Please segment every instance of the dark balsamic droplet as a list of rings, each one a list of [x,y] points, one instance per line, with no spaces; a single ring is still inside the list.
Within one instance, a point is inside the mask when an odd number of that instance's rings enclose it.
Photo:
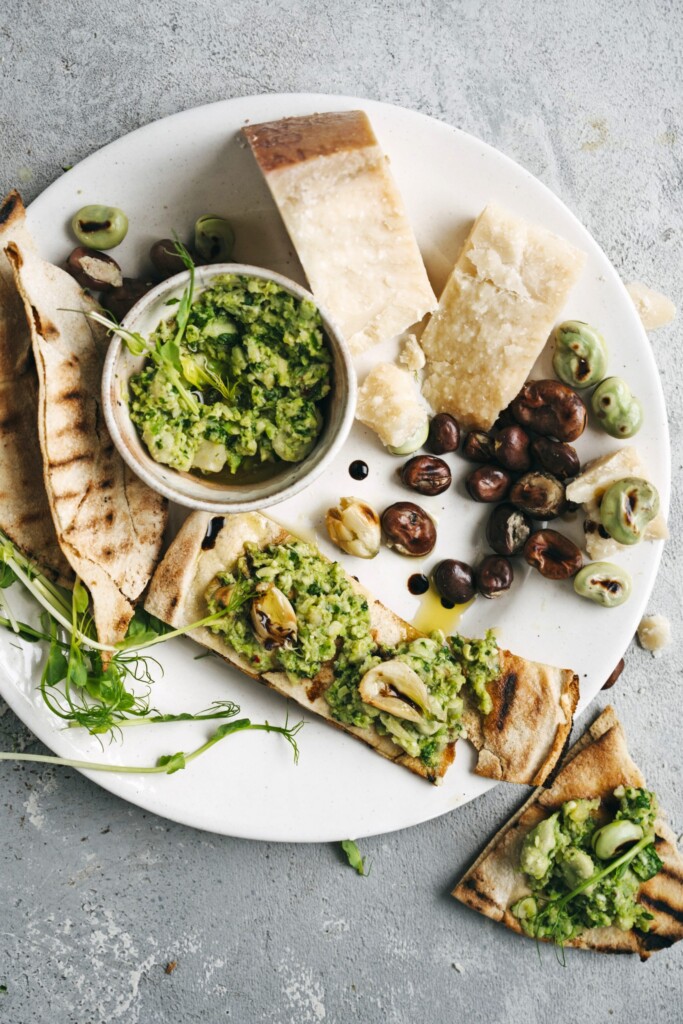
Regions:
[[[408,581],[408,588],[411,594],[418,595],[424,594],[429,588],[429,579],[423,574],[416,573],[411,576]]]
[[[212,518],[209,523],[204,539],[202,541],[201,546],[203,550],[211,550],[215,545],[217,537],[224,525],[225,519],[217,516]]]
[[[367,463],[362,460],[354,460],[349,467],[349,475],[355,480],[359,481],[364,479],[368,476],[369,470]]]

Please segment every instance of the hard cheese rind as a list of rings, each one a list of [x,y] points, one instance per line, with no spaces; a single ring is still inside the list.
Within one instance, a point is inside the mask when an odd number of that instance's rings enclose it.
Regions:
[[[276,202],[314,294],[338,324],[354,353],[362,352],[378,342],[398,334],[418,321],[437,304],[402,200],[366,114],[360,110],[290,118],[246,127],[244,132]]]
[[[472,741],[479,751],[478,774],[506,781],[540,784],[552,770],[571,728],[573,714],[578,698],[578,679],[572,671],[542,666],[501,651],[501,674],[487,686],[494,710],[479,727],[472,721],[477,714],[470,706],[466,713],[467,727],[472,730]],[[176,628],[201,620],[207,614],[206,591],[217,572],[231,568],[243,553],[245,544],[281,544],[293,539],[287,531],[260,513],[248,513],[216,519],[205,513],[195,512],[187,518],[154,575],[145,605],[148,611]],[[379,754],[434,782],[439,782],[454,758],[454,742],[447,746],[437,767],[430,769],[373,728],[362,729],[336,722],[323,695],[333,678],[334,665],[325,665],[313,680],[293,680],[279,670],[257,675],[249,662],[227,645],[223,636],[201,627],[190,634],[197,642],[214,651],[235,667],[373,747]],[[354,578],[348,577],[352,586],[368,598],[372,631],[378,646],[388,649],[423,635],[377,600]],[[204,547],[205,537],[211,536],[211,547]]]
[[[584,266],[585,254],[542,227],[533,225],[493,203],[487,206],[475,222],[434,314],[421,339],[428,360],[422,392],[437,412],[449,412],[467,427],[491,428],[498,415],[519,392]]]

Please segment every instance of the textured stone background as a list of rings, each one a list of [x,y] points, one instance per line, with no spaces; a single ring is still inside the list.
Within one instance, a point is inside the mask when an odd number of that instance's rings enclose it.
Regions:
[[[570,952],[563,970],[553,957],[466,910],[447,896],[452,884],[489,835],[524,797],[521,788],[501,788],[439,821],[361,844],[374,863],[370,878],[360,879],[345,865],[337,846],[280,846],[218,838],[165,822],[121,802],[70,771],[6,765],[0,769],[0,986],[0,1020],[8,1024],[191,1021],[364,1022],[466,1021],[470,1023],[683,1020],[682,948],[659,954],[648,964]],[[555,0],[445,2],[297,0],[163,0],[145,5],[128,0],[5,0],[0,13],[0,192],[18,184],[30,201],[68,165],[146,121],[211,100],[270,91],[311,91],[361,94],[419,109],[470,131],[517,159],[559,194],[597,237],[625,279],[642,278],[681,302],[683,135],[683,7],[679,2]],[[677,643],[658,661],[632,645],[625,674],[610,695],[631,736],[631,743],[679,829],[683,831],[681,647]],[[668,614],[680,637],[682,422],[679,324],[651,337],[667,395],[673,439],[673,538],[667,546],[651,608]],[[0,703],[0,748],[38,751],[39,745]]]

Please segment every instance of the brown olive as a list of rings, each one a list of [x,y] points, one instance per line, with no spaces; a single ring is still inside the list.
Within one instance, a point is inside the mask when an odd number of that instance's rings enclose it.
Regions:
[[[523,475],[513,486],[510,492],[509,498],[512,503],[533,519],[546,520],[557,517],[563,510],[565,502],[565,486],[551,474],[538,471],[533,471]]]
[[[624,670],[625,664],[623,657],[618,663],[602,687],[603,690],[611,688],[616,682]]]
[[[428,438],[425,447],[435,455],[456,451],[460,442],[460,428],[457,420],[451,415],[447,413],[439,413],[430,421]]]
[[[170,277],[186,269],[182,259],[178,253],[175,246],[175,242],[171,239],[166,238],[155,242],[150,248],[149,253],[150,259],[154,267],[162,277]]]
[[[410,502],[397,502],[388,507],[382,514],[381,523],[388,545],[401,554],[418,557],[428,554],[434,547],[436,542],[436,527],[430,516],[419,506]]]
[[[432,579],[439,594],[443,600],[453,605],[467,603],[475,596],[475,574],[471,566],[461,561],[452,559],[445,559],[436,566],[432,575]]]
[[[450,468],[443,460],[434,456],[414,456],[400,469],[400,475],[403,483],[422,494],[430,496],[440,494],[450,486],[452,480]]]
[[[122,285],[107,292],[104,297],[102,303],[103,307],[121,321],[130,310],[154,285],[150,282],[146,282],[139,279],[124,277]]]
[[[471,461],[484,463],[488,462],[494,457],[493,444],[493,440],[490,435],[482,431],[471,431],[465,437],[462,450],[462,455]]]
[[[580,471],[580,460],[574,447],[564,442],[556,441],[546,437],[538,437],[531,444],[531,450],[541,468],[552,474],[560,480],[564,480],[576,476]]]
[[[490,503],[501,501],[506,495],[512,483],[512,476],[506,469],[492,465],[485,465],[471,472],[466,479],[466,487],[471,497],[476,501]]]
[[[587,414],[586,406],[576,392],[566,385],[556,380],[546,379],[527,382],[511,404],[511,410],[518,423],[531,429],[540,434],[553,437],[561,441],[573,441],[582,434],[586,426]]]
[[[564,535],[551,529],[544,529],[531,534],[524,546],[524,557],[531,566],[537,568],[541,574],[548,579],[559,580],[569,579],[577,573],[583,564],[583,556],[576,544]]]
[[[494,456],[501,465],[512,472],[523,472],[529,469],[531,465],[530,444],[530,438],[526,431],[520,425],[510,425],[500,430],[494,440],[493,446],[494,450]]]
[[[497,506],[492,512],[487,525],[486,534],[487,540],[490,546],[497,554],[507,556],[518,554],[522,549],[533,528],[530,518],[523,512],[508,503]]]
[[[117,262],[107,254],[80,245],[72,251],[66,261],[66,268],[69,273],[82,287],[101,292],[109,291],[114,288],[120,287],[123,281],[122,272]]]
[[[477,568],[476,572],[478,592],[486,598],[495,598],[501,596],[509,590],[512,584],[514,576],[512,565],[507,558],[499,555],[491,555],[484,558]]]
[[[514,423],[515,419],[511,412],[510,405],[500,412],[493,426],[493,430],[500,430]]]

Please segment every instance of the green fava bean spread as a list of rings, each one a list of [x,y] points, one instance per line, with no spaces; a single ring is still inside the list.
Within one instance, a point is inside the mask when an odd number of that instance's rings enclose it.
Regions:
[[[627,477],[612,484],[603,495],[600,507],[600,517],[602,525],[612,538],[621,544],[632,545],[640,542],[647,526],[658,513],[660,504],[658,492],[654,485],[642,478]]]
[[[189,305],[184,326],[175,318],[160,323],[148,342],[155,356],[130,382],[130,415],[153,459],[179,470],[211,474],[221,473],[229,479],[239,471],[239,479],[267,475],[283,464],[302,461],[314,447],[323,425],[322,401],[331,389],[331,354],[325,340],[320,313],[312,302],[294,297],[276,283],[251,276],[220,274]]]
[[[519,867],[529,891],[510,908],[526,934],[562,945],[587,929],[614,926],[625,932],[635,928],[642,932],[649,930],[654,916],[637,900],[640,885],[658,873],[663,866],[655,847],[654,823],[657,813],[657,800],[653,793],[642,788],[619,786],[610,799],[578,799],[565,802],[557,812],[543,820],[528,833],[521,848]]]
[[[641,429],[643,418],[643,411],[641,403],[632,393],[628,384],[621,377],[609,377],[602,381],[593,393],[591,400],[592,409],[603,428],[612,436],[618,438],[630,438]]]
[[[629,598],[632,588],[632,582],[630,574],[623,568],[613,563],[598,560],[583,567],[574,578],[574,589],[577,594],[605,607],[616,607],[624,603]]]
[[[558,326],[555,331],[555,349],[553,357],[553,368],[559,379],[568,385],[578,389],[588,388],[597,384],[604,376],[607,364],[606,346],[602,335],[590,325],[579,321],[566,321]]]
[[[430,768],[438,766],[445,747],[464,732],[462,688],[466,686],[481,706],[486,684],[499,675],[498,647],[491,632],[482,640],[446,639],[438,632],[390,647],[379,647],[373,635],[367,597],[353,586],[340,564],[324,558],[314,547],[298,540],[262,548],[249,544],[232,571],[219,573],[207,590],[209,613],[220,612],[229,594],[231,610],[210,627],[249,662],[255,672],[284,671],[292,683],[298,683],[326,702],[333,720],[363,729],[373,728]],[[400,688],[384,702],[380,692],[371,703],[361,697],[361,681],[375,666],[398,662],[408,667],[426,688],[424,706],[408,701],[405,718],[400,711]],[[265,585],[272,585],[285,598],[296,619],[290,624],[289,639],[282,642],[264,637],[263,621],[254,622],[253,603]]]

